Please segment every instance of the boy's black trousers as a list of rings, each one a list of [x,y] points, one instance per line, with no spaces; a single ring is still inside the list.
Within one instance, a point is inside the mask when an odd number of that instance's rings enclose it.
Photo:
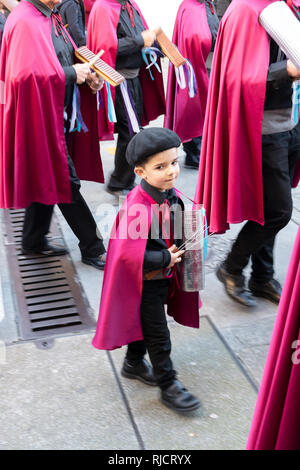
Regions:
[[[174,382],[176,375],[170,356],[171,352],[171,345],[170,334],[165,313],[164,306],[167,298],[170,280],[166,279],[161,280],[144,281],[141,305],[141,321],[144,340],[130,343],[127,350],[126,359],[133,363],[141,361],[148,350],[149,356],[158,385],[163,390],[169,387]]]

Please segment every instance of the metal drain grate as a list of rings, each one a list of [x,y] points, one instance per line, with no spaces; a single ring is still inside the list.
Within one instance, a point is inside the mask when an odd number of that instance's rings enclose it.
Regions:
[[[17,301],[18,319],[20,329],[21,339],[32,339],[52,335],[75,332],[88,329],[95,326],[95,321],[92,316],[92,312],[87,300],[84,296],[69,256],[57,256],[23,255],[21,251],[22,231],[24,216],[24,210],[4,210],[3,213],[6,232],[5,239],[8,257],[8,261]],[[63,239],[54,215],[52,222],[50,236]]]

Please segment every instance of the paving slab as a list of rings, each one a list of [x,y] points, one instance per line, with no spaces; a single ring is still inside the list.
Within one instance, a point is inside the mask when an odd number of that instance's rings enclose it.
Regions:
[[[0,413],[1,428],[0,449],[39,450],[54,450],[129,449],[140,449],[140,447],[106,352],[95,350],[91,345],[92,335],[80,335],[56,339],[52,349],[38,349],[34,343],[19,343],[6,348],[6,364],[0,366],[0,388],[1,392]]]
[[[185,328],[170,320],[169,324],[172,340],[172,359],[179,378],[187,388],[201,399],[203,405],[202,409],[183,415],[173,412],[160,403],[158,390],[153,387],[148,387],[141,383],[121,377],[121,381],[146,448],[150,450],[183,449],[213,450],[245,449],[247,439],[256,399],[256,392],[249,380],[218,336],[208,318],[202,317],[200,329]],[[125,352],[125,348],[112,352],[112,356],[118,370],[120,370]]]

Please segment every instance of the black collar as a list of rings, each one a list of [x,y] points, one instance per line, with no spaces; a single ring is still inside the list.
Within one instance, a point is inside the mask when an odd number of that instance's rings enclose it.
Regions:
[[[56,12],[56,7],[52,10],[39,0],[25,0],[32,4],[45,16],[50,18],[51,14],[54,12]]]
[[[151,185],[144,179],[142,179],[141,184],[142,189],[153,199],[160,205],[167,199],[168,199],[171,205],[174,201],[175,203],[175,197],[177,201],[177,197],[176,192],[173,188],[169,190],[162,192],[157,189]]]

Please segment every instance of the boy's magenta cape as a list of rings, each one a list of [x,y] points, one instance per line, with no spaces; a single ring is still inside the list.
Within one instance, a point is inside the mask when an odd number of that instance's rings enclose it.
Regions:
[[[233,0],[221,21],[213,60],[203,138],[198,182],[194,201],[205,206],[210,232],[223,233],[228,229],[230,223],[239,223],[245,220],[251,220],[264,225],[262,174],[262,125],[266,85],[269,62],[270,39],[258,20],[259,14],[273,0]],[[295,171],[294,185],[296,186],[300,177],[300,162]]]
[[[102,55],[102,59],[115,69],[118,42],[117,35],[117,27],[119,20],[121,4],[114,0],[97,0],[94,5],[90,14],[87,33],[87,47],[95,53],[102,49],[106,52]],[[149,72],[144,64],[140,71],[140,77],[143,94],[143,114],[142,125],[147,125],[150,121],[155,119],[160,115],[165,113],[165,102],[163,81],[162,74],[153,66],[151,69],[154,79],[152,82]],[[108,117],[108,109],[106,88],[104,86],[101,92],[104,106],[99,108],[99,130],[101,140],[109,140],[113,139],[114,127],[114,123],[109,122]],[[135,2],[131,1],[132,5],[139,12],[146,30],[148,27],[139,8]],[[115,88],[111,87],[113,102],[115,97]]]
[[[247,445],[247,449],[252,450],[300,450],[300,344],[300,228],[298,232],[282,294],[276,321],[266,363]]]
[[[116,237],[111,237],[108,248],[106,265],[104,275],[99,315],[96,332],[92,343],[95,348],[110,350],[120,347],[134,341],[143,340],[140,309],[143,284],[143,262],[152,216],[152,210],[151,205],[158,205],[138,184],[128,195],[117,217],[113,231]],[[173,275],[169,291],[168,304],[168,314],[174,317],[177,322],[183,325],[198,328],[199,324],[199,293],[188,293],[181,290]],[[144,212],[143,219],[143,235],[137,239],[132,239],[129,235],[130,227],[137,225],[136,207],[143,207]]]
[[[1,82],[0,121],[0,208],[23,208],[34,202],[52,205],[58,203],[71,203],[71,190],[64,131],[64,110],[65,76],[54,49],[51,33],[51,19],[46,17],[27,1],[22,1],[11,13],[6,22],[1,51],[0,78]],[[80,178],[103,183],[103,175],[97,133],[96,98],[89,91],[87,87],[79,87],[86,88],[86,100],[81,99],[83,118],[89,130],[86,134],[76,132],[72,138],[75,142],[70,153],[73,158],[79,179]]]
[[[166,105],[166,114],[164,126],[176,132],[179,136],[181,141],[185,142],[202,135],[205,115],[209,81],[208,74],[206,67],[206,61],[210,51],[212,39],[210,30],[207,20],[205,1],[202,5],[196,0],[184,0],[180,6],[176,18],[172,41],[178,48],[182,55],[190,61],[193,67],[195,74],[198,92],[194,98],[189,98],[188,88],[182,90],[177,84],[174,67],[170,62],[168,78]]]

